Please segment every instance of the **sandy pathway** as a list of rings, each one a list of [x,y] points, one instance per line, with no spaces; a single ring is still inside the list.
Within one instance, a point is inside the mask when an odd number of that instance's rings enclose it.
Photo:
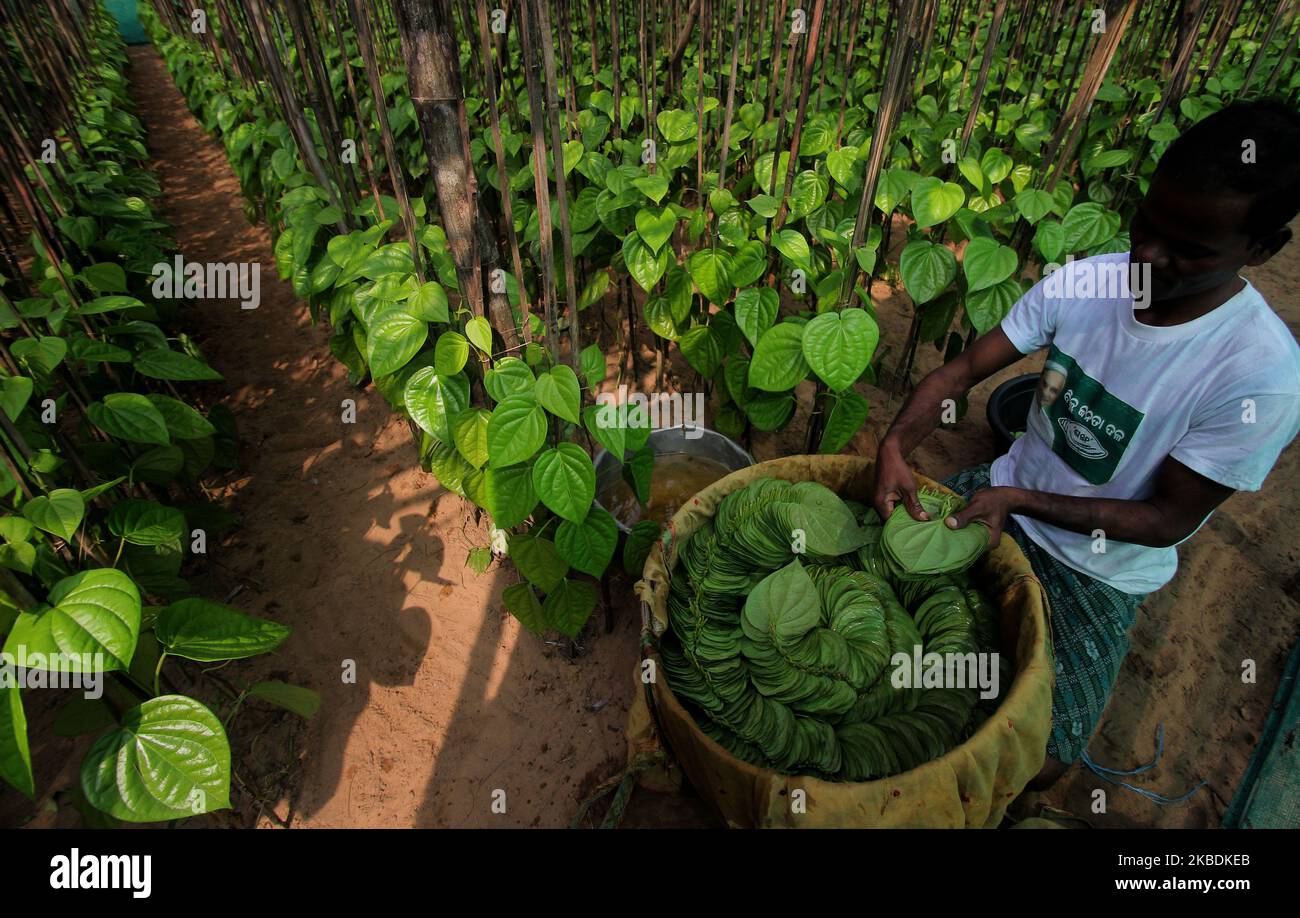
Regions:
[[[132,87],[163,188],[163,215],[176,226],[180,250],[187,261],[260,261],[263,301],[257,310],[241,311],[235,303],[208,302],[197,308],[191,322],[210,362],[226,376],[227,401],[240,424],[242,466],[227,488],[245,524],[214,553],[219,586],[247,585],[234,604],[292,626],[295,632],[275,658],[254,665],[264,673],[311,686],[323,695],[322,711],[308,727],[290,716],[255,714],[237,730],[237,766],[245,783],[258,786],[279,817],[298,826],[564,825],[573,814],[581,785],[612,771],[623,751],[622,733],[638,629],[627,615],[613,635],[593,634],[580,661],[521,629],[503,609],[499,593],[515,577],[493,568],[479,578],[464,565],[468,550],[488,540],[462,501],[420,470],[409,434],[374,389],[355,390],[328,350],[328,329],[312,325],[306,306],[276,277],[269,231],[244,219],[240,189],[221,148],[194,121],[153,48],[132,48]],[[237,794],[237,823],[268,823],[249,793]],[[341,402],[356,400],[356,424],[342,424]],[[506,813],[492,813],[493,791],[505,791]],[[356,682],[343,681],[347,660],[355,661]]]

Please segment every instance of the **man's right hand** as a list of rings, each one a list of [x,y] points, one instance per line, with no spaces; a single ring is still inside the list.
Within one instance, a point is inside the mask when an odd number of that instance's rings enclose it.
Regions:
[[[896,442],[886,437],[878,452],[875,469],[876,475],[873,504],[882,520],[887,520],[900,502],[912,517],[921,522],[929,519],[918,498],[915,477]]]

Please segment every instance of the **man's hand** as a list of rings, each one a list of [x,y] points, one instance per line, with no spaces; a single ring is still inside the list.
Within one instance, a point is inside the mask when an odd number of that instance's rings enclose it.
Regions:
[[[882,520],[887,520],[899,503],[903,504],[914,519],[926,522],[929,518],[918,499],[915,478],[900,449],[894,441],[887,439],[880,445],[875,466],[876,476],[873,504]]]
[[[1017,511],[1018,490],[1010,487],[991,487],[975,491],[969,498],[967,506],[948,517],[945,522],[950,529],[961,529],[973,522],[981,522],[988,526],[990,531],[990,549],[998,546],[1007,515]]]

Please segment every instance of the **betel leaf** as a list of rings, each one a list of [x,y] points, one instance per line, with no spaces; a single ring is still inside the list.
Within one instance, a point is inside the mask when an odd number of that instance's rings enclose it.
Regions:
[[[511,534],[509,538],[509,555],[523,576],[544,593],[548,593],[559,585],[569,570],[569,566],[559,554],[553,542],[537,536]]]
[[[538,496],[533,484],[531,465],[522,462],[511,466],[491,466],[484,471],[484,493],[487,508],[497,528],[508,529],[521,524],[532,514],[538,503]]]
[[[709,325],[697,325],[686,332],[679,340],[679,348],[690,366],[705,377],[712,377],[722,362],[724,355],[723,343]]]
[[[626,435],[626,408],[615,404],[610,397],[596,405],[586,407],[583,412],[584,425],[591,434],[613,457],[621,462],[625,453],[627,444]]]
[[[736,297],[734,306],[736,322],[752,347],[756,347],[763,334],[773,325],[779,310],[779,294],[773,289],[764,287],[744,289]]]
[[[797,266],[807,271],[811,271],[811,252],[806,238],[799,231],[791,229],[782,229],[775,233],[773,239],[773,244],[776,249]]]
[[[68,344],[63,338],[47,336],[36,338],[24,337],[14,341],[10,348],[11,354],[35,371],[50,373],[61,364],[68,351]]]
[[[575,424],[581,423],[580,411],[581,405],[581,386],[572,368],[561,363],[549,371],[545,371],[538,375],[534,392],[537,402],[544,408],[556,416]]]
[[[656,256],[670,238],[677,222],[677,216],[671,207],[666,207],[657,213],[652,208],[643,208],[637,212],[635,219],[636,230],[642,242]]]
[[[422,348],[428,336],[428,323],[402,308],[387,310],[374,319],[368,326],[366,340],[366,356],[372,375],[377,378],[397,372],[409,362]]]
[[[170,544],[179,545],[186,533],[186,521],[183,513],[179,510],[159,504],[153,501],[130,498],[119,501],[112,507],[107,519],[108,530],[115,536],[130,544],[151,546]]]
[[[139,353],[135,358],[133,364],[139,374],[155,379],[175,381],[192,381],[223,380],[223,376],[202,361],[188,355],[165,348],[156,348]]]
[[[858,393],[849,391],[837,397],[830,411],[818,450],[821,454],[835,454],[843,450],[866,421],[869,413],[869,402]]]
[[[88,418],[94,425],[112,436],[131,442],[168,445],[170,440],[164,416],[147,397],[136,393],[114,393],[105,396],[103,401],[90,404],[87,410]]]
[[[900,257],[900,272],[906,289],[916,305],[921,305],[935,298],[956,278],[957,262],[952,252],[944,246],[924,240],[916,240],[905,247]]]
[[[558,552],[572,568],[597,578],[603,575],[614,555],[618,540],[618,527],[613,517],[603,508],[591,507],[585,519],[580,522],[569,520],[562,521],[556,531],[555,541]]]
[[[424,367],[413,374],[407,382],[403,395],[404,404],[411,417],[421,429],[445,443],[451,443],[453,438],[450,426],[451,419],[469,406],[470,396],[468,379],[462,374],[442,376],[432,367]]]
[[[450,376],[457,374],[464,368],[469,356],[469,343],[465,337],[454,331],[446,331],[439,336],[435,344],[434,361],[434,366],[439,375]]]
[[[1026,188],[1016,194],[1013,200],[1014,206],[1024,219],[1034,225],[1052,210],[1053,198],[1048,192],[1038,189]]]
[[[971,292],[982,290],[996,285],[1010,277],[1015,271],[1017,264],[1015,250],[988,237],[977,237],[968,242],[963,253],[962,264],[967,280],[967,289]]]
[[[471,343],[482,352],[490,355],[492,351],[492,334],[491,325],[484,316],[476,316],[466,322],[466,335]]]
[[[503,601],[508,611],[517,618],[524,627],[537,634],[542,634],[548,629],[541,603],[528,582],[519,582],[506,587],[502,594]]]
[[[1118,232],[1122,223],[1120,215],[1094,202],[1087,202],[1073,206],[1065,216],[1061,223],[1064,240],[1064,253],[1070,254],[1088,249],[1108,240]]]
[[[671,259],[670,249],[665,248],[656,253],[642,241],[638,233],[632,232],[625,235],[622,246],[622,256],[629,273],[644,291],[649,292],[668,269]]]
[[[155,634],[168,654],[202,662],[214,662],[247,658],[274,650],[288,637],[291,629],[279,623],[249,616],[229,606],[199,598],[185,598],[169,605],[158,614],[154,628]]]
[[[649,503],[651,493],[654,458],[653,449],[647,446],[633,449],[632,454],[625,459],[622,470],[623,478],[633,489],[640,504],[644,506]],[[633,445],[629,444],[630,450]]]
[[[724,251],[713,249],[702,249],[692,254],[688,262],[688,268],[691,278],[704,296],[715,305],[725,304],[729,300],[733,288],[729,276],[730,258]]]
[[[111,262],[92,264],[81,271],[80,276],[90,287],[100,294],[109,293],[124,293],[127,289],[127,283],[126,274],[122,266]]]
[[[965,300],[965,309],[973,327],[978,334],[983,334],[999,324],[1022,294],[1020,282],[1013,278],[1009,278],[991,287],[968,294]]]
[[[23,611],[14,623],[4,645],[4,651],[17,657],[21,652],[27,659],[26,668],[70,672],[109,671],[126,669],[134,653],[140,629],[141,605],[139,592],[129,576],[115,569],[101,568],[81,572],[58,581],[48,594],[49,608],[38,614]],[[47,665],[35,665],[32,654],[44,654]]]
[[[583,376],[591,387],[603,381],[606,375],[606,358],[599,344],[593,344],[581,350],[579,358],[580,368]]]
[[[11,421],[16,420],[28,403],[33,392],[34,386],[33,382],[30,378],[22,376],[10,376],[4,378],[0,385],[0,406]]]
[[[154,394],[145,396],[163,417],[167,431],[172,438],[180,440],[196,439],[212,435],[217,429],[199,412],[184,402],[169,396]]]
[[[959,185],[932,176],[919,179],[911,189],[911,200],[913,215],[918,228],[924,228],[942,223],[955,214],[965,202],[965,193]]]
[[[543,612],[549,626],[571,638],[576,638],[594,610],[597,602],[597,592],[594,584],[565,578],[554,590],[549,591],[543,604]]]
[[[478,408],[471,408],[460,412],[452,418],[450,424],[454,443],[457,449],[475,469],[480,469],[487,463],[489,456],[488,451],[487,430],[491,415],[489,410]]]
[[[318,693],[310,689],[276,680],[257,682],[247,690],[247,697],[254,698],[273,704],[307,719],[313,718],[320,708],[321,699]]]
[[[625,572],[632,576],[641,576],[649,554],[660,533],[660,527],[656,522],[649,520],[641,520],[635,524],[627,535],[624,546],[622,560]]]
[[[446,323],[450,319],[448,298],[443,287],[435,281],[428,281],[420,286],[406,301],[405,308],[415,317],[428,322]]]
[[[896,575],[904,577],[928,577],[963,570],[975,562],[989,547],[990,532],[987,525],[977,522],[958,529],[950,528],[945,521],[949,515],[965,506],[965,502],[955,495],[927,488],[919,488],[918,497],[929,518],[926,522],[914,519],[902,505],[897,506],[884,525],[880,541],[881,554]]]
[[[794,387],[808,375],[810,368],[803,353],[802,342],[805,325],[789,321],[784,321],[767,330],[760,339],[750,364],[748,381],[751,387],[769,392],[783,392]]]
[[[71,541],[85,514],[85,501],[80,493],[73,489],[56,489],[48,494],[36,497],[25,503],[22,508],[23,516],[39,529],[58,536],[67,542]]]
[[[499,402],[511,395],[529,395],[534,392],[535,378],[532,371],[524,361],[516,357],[507,357],[496,361],[495,365],[485,374],[484,385],[492,399]]]
[[[595,472],[591,459],[581,447],[573,443],[565,442],[540,454],[533,467],[533,484],[542,502],[557,515],[579,523],[585,519],[595,497]]]
[[[875,321],[862,309],[849,308],[839,312],[828,312],[817,316],[804,327],[802,339],[802,352],[808,364],[832,391],[841,391],[852,385],[868,366],[879,339],[879,330]]]
[[[532,396],[512,395],[502,400],[493,411],[488,427],[489,463],[494,466],[509,466],[528,459],[544,444],[546,438],[547,422],[542,408]]]
[[[27,733],[27,723],[21,700],[21,691],[18,685],[11,682],[0,686],[0,777],[30,799],[34,799],[34,782]]]
[[[160,822],[228,808],[231,766],[229,744],[222,724],[210,710],[196,700],[180,695],[166,695],[151,699],[125,713],[118,728],[100,738],[87,753],[81,768],[81,787],[89,802],[105,813],[127,822]]]

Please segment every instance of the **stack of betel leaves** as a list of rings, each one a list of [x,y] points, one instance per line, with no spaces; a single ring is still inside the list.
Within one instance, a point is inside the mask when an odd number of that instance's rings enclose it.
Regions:
[[[995,650],[996,609],[963,572],[987,546],[987,529],[974,527],[985,540],[972,556],[969,536],[949,529],[936,516],[937,529],[924,540],[915,537],[893,517],[884,525],[873,509],[846,502],[821,484],[763,478],[723,498],[715,514],[681,545],[667,600],[670,627],[660,645],[667,684],[688,709],[704,733],[741,759],[788,774],[806,774],[830,780],[864,781],[900,773],[944,754],[972,733],[999,701],[996,697],[982,701],[977,687],[922,687],[910,679],[896,687],[894,655],[990,653]],[[997,685],[1009,684],[1009,671],[1003,668]],[[926,574],[897,576],[893,567]],[[933,516],[939,505],[926,504]]]
[[[918,521],[899,506],[885,523],[879,544],[881,553],[890,573],[898,579],[927,578],[941,574],[963,571],[972,565],[987,550],[990,530],[985,524],[977,522],[960,529],[950,529],[945,520],[954,512],[962,508],[965,502],[957,495],[923,487],[918,489],[918,498],[929,520]]]

